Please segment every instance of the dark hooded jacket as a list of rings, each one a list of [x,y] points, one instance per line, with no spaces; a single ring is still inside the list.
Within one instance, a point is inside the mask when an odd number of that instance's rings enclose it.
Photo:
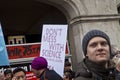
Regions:
[[[120,73],[116,68],[115,71],[116,80],[120,80]]]
[[[111,67],[107,69],[101,65],[104,65],[102,64],[98,64],[89,60],[87,58],[85,59],[81,62],[79,64],[78,69],[76,73],[76,77],[75,80],[115,80],[114,68],[112,67]]]
[[[63,80],[63,78],[53,70],[46,69],[40,76],[40,80]]]

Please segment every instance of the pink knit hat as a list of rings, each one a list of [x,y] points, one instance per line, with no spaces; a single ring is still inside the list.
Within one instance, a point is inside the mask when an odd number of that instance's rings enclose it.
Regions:
[[[43,57],[37,57],[36,59],[35,57],[31,64],[31,67],[34,69],[38,70],[42,69],[47,68],[48,64],[46,59]]]

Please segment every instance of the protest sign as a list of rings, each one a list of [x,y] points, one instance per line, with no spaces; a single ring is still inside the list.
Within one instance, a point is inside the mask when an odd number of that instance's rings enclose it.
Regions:
[[[8,56],[5,43],[3,34],[1,24],[0,25],[0,66],[8,66],[9,64]]]
[[[64,63],[65,57],[66,43],[67,39],[66,41],[67,37],[67,27],[69,26],[65,25],[43,25],[42,37],[41,44],[40,56],[41,56],[47,59],[48,63],[48,68],[53,69],[60,75],[63,77]]]

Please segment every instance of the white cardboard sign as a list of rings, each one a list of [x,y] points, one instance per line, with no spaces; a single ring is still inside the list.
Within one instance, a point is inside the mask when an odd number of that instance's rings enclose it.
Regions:
[[[48,68],[53,69],[61,76],[63,77],[64,64],[65,56],[66,43],[67,35],[67,30],[68,26],[66,25],[43,25],[42,38],[41,43],[40,56],[41,56],[47,59],[48,63]]]

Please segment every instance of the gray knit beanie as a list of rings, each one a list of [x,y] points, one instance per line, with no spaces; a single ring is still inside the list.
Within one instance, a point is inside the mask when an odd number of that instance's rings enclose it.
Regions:
[[[87,53],[87,46],[90,40],[95,37],[102,37],[107,40],[108,44],[110,48],[110,53],[111,53],[110,40],[107,34],[99,30],[92,30],[88,32],[84,37],[82,41],[82,46],[85,57]]]

